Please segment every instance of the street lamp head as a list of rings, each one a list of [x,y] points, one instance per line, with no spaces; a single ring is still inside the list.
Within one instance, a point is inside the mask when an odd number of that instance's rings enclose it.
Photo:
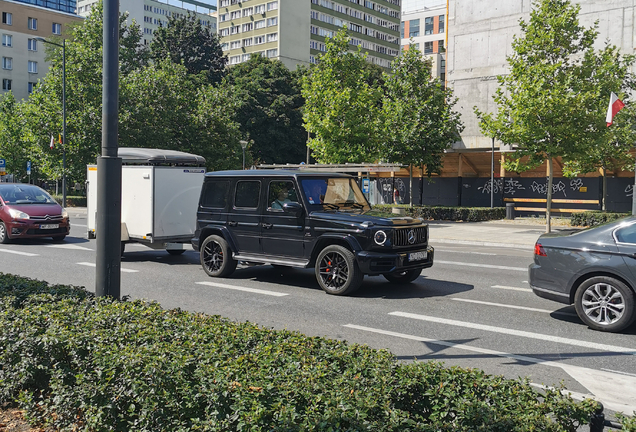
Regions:
[[[239,141],[239,142],[243,150],[245,150],[248,144],[248,141],[242,140]]]

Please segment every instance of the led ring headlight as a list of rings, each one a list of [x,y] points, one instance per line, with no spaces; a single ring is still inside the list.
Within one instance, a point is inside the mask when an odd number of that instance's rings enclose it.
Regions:
[[[381,230],[379,231],[377,231],[374,235],[374,239],[375,243],[379,245],[383,245],[386,241],[387,240],[387,236],[385,232]]]

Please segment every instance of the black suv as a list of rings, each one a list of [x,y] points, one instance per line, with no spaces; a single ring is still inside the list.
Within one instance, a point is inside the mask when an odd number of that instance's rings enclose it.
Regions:
[[[428,226],[420,220],[408,217],[384,218],[365,215],[371,208],[353,176],[341,174],[278,170],[249,170],[240,171],[211,172],[206,174],[199,204],[195,236],[192,241],[193,247],[200,252],[200,260],[203,268],[208,275],[215,277],[229,276],[235,269],[238,261],[304,268],[314,267],[317,280],[326,293],[338,295],[350,294],[360,286],[364,275],[382,275],[391,282],[407,283],[416,279],[423,269],[433,266],[434,249],[428,245]]]

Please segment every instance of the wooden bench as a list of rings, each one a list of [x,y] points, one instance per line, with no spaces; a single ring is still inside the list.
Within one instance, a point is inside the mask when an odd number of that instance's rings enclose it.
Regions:
[[[594,204],[599,205],[599,200],[564,199],[552,199],[552,203],[579,204]],[[523,203],[546,203],[548,199],[536,198],[504,198],[504,202]],[[577,213],[589,211],[591,209],[567,209],[551,208],[551,213]],[[546,212],[546,207],[520,207],[514,206],[515,211],[538,212]]]

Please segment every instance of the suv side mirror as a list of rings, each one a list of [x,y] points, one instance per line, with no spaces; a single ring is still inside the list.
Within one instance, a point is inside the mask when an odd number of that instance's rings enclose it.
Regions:
[[[304,209],[302,205],[300,203],[294,202],[283,203],[283,211],[286,213],[291,213],[295,215],[297,217],[301,216]]]

